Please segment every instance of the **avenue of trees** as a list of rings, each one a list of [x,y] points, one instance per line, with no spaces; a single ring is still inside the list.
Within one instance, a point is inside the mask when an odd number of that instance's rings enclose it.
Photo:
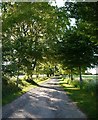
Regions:
[[[56,6],[52,6],[48,3],[46,2],[24,3],[20,2],[14,3],[7,2],[1,4],[2,10],[2,46],[3,44],[2,51],[2,76],[4,77],[8,77],[17,76],[17,83],[18,81],[18,77],[20,74],[24,74],[28,76],[28,77],[32,79],[32,75],[35,74],[47,74],[47,76],[51,75],[58,71],[61,74],[60,69],[62,69],[61,71],[66,71],[65,73],[71,75],[71,79],[73,79],[73,74],[76,73],[80,75],[80,81],[82,81],[82,72],[83,72],[88,68],[90,68],[98,64],[97,56],[96,58],[95,54],[98,54],[98,4],[93,2],[94,3],[81,3],[83,2],[69,3],[71,2],[65,3],[64,7],[59,8]],[[75,19],[76,23],[74,26],[71,26],[70,19],[71,18]]]

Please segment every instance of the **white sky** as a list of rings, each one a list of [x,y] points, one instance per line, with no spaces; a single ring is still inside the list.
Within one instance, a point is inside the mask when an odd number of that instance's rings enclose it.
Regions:
[[[96,74],[97,72],[96,68],[91,68],[93,69],[88,69],[87,71],[93,74]]]
[[[51,5],[56,6],[57,5],[59,7],[63,7],[65,3],[67,0],[53,0],[49,0],[53,2],[52,3]],[[73,18],[69,19],[71,20],[71,26],[74,26],[75,24],[75,19]],[[56,1],[56,3],[54,2]]]
[[[56,0],[56,2],[58,6],[59,7],[60,7],[64,6],[64,2],[65,4],[64,0]]]
[[[52,1],[52,5],[55,6],[57,3],[58,8],[59,7],[65,6],[64,5],[64,0],[54,0],[49,0]],[[56,1],[56,3],[55,5],[55,1]]]

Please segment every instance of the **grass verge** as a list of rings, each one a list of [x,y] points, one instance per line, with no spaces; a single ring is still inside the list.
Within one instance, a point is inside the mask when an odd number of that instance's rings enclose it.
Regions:
[[[83,86],[81,90],[80,88],[79,81],[73,81],[73,82],[67,79],[64,79],[60,81],[61,87],[62,85],[64,89],[68,95],[77,105],[87,116],[89,118],[96,118],[97,111],[96,108],[96,84],[94,84],[91,80],[91,84],[90,82],[83,82],[82,86]]]
[[[12,80],[6,80],[10,82],[9,83],[7,82],[3,82],[2,87],[2,104],[3,106],[11,102],[17,98],[31,89],[35,87],[36,87],[36,86],[28,82],[24,79],[19,79],[19,85],[17,88],[16,83],[16,82],[15,78],[10,79]],[[39,84],[46,81],[47,80],[49,79],[47,78],[38,78],[33,80],[38,84]],[[3,81],[5,81],[4,79]]]

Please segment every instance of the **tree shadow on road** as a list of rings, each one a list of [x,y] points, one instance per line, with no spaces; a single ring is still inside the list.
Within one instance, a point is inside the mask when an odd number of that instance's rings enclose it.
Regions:
[[[51,87],[44,85],[39,85],[39,87],[50,89],[53,89],[59,91],[65,91],[58,85],[59,86],[55,85],[51,86]]]
[[[26,79],[27,82],[33,84],[31,85],[39,86],[38,82],[37,84],[33,79]]]
[[[21,117],[21,116],[27,119],[30,118],[36,120],[40,118],[42,120],[44,119],[42,118],[50,118],[50,117],[55,119],[56,118],[69,118],[82,117],[78,115],[77,114],[77,110],[75,109],[71,109],[74,108],[70,106],[72,106],[72,103],[65,94],[65,92],[61,92],[61,91],[65,91],[60,87],[59,83],[51,83],[51,87],[49,82],[49,85],[48,83],[45,85],[38,85],[40,86],[36,89],[33,89],[30,91],[24,94],[21,98],[17,99],[17,102],[15,101],[6,108],[8,109],[4,109],[3,112],[3,118],[8,117],[9,117],[14,114],[17,117]],[[48,88],[46,89],[40,89],[38,88]],[[71,114],[68,113],[72,112],[71,113]],[[51,90],[48,90],[49,89]]]

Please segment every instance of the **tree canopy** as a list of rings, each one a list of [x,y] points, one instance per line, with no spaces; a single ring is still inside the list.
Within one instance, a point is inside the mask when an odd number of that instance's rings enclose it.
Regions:
[[[47,2],[38,2],[30,3],[32,2],[24,3],[23,2],[17,3],[19,2],[13,3],[8,2],[2,4],[2,38],[3,50],[2,48],[3,54],[2,64],[3,66],[3,75],[7,76],[11,76],[15,75],[19,76],[20,73],[29,75],[27,76],[31,78],[33,74],[35,69],[38,71],[42,70],[45,74],[54,74],[56,66],[60,65],[61,63],[62,69],[67,68],[72,71],[76,70],[76,68],[79,72],[81,78],[81,69],[94,66],[94,65],[98,64],[97,58],[93,55],[98,53],[98,43],[97,39],[98,37],[97,33],[98,29],[97,24],[98,26],[98,20],[97,22],[98,17],[97,12],[98,12],[98,8],[96,3],[65,3],[64,7],[59,8],[56,6],[52,6]],[[76,22],[75,26],[71,26],[70,19],[70,18],[74,18]]]

